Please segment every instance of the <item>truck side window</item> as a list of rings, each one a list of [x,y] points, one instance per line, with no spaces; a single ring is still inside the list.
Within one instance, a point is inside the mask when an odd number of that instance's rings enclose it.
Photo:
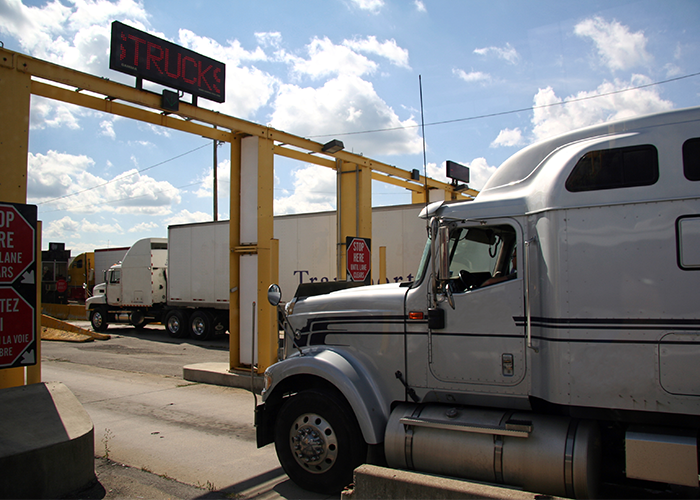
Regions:
[[[566,189],[571,192],[580,192],[653,185],[658,181],[659,174],[657,149],[652,145],[642,145],[636,146],[587,152],[575,165],[565,184]]]
[[[700,138],[695,138],[685,141],[682,148],[683,156],[683,168],[685,177],[691,181],[700,181]]]
[[[514,253],[516,245],[516,233],[512,227],[505,225],[500,226],[461,228],[457,228],[452,231],[450,245],[450,274],[454,290],[459,292],[482,287],[515,278],[515,264]]]
[[[120,283],[120,271],[118,270],[114,270],[109,273],[109,282],[113,284],[117,284]]]

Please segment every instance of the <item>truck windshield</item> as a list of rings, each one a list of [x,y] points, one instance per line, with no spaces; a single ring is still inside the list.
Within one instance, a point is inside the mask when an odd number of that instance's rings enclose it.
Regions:
[[[420,284],[426,273],[427,267],[429,262],[431,245],[431,238],[428,236],[416,275],[414,283],[416,285]]]

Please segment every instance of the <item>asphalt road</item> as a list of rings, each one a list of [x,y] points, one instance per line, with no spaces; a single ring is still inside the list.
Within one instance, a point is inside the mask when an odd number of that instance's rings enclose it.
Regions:
[[[96,469],[99,485],[77,496],[84,498],[246,498],[276,499],[327,498],[298,488],[282,471],[272,445],[257,450],[253,423],[255,400],[253,393],[242,389],[201,384],[182,380],[182,366],[202,362],[228,362],[228,336],[204,342],[170,338],[160,326],[149,327],[140,332],[131,327],[109,327],[110,340],[80,343],[48,341],[42,342],[42,380],[62,382],[74,393],[94,422]],[[78,326],[87,327],[86,323],[75,322]]]

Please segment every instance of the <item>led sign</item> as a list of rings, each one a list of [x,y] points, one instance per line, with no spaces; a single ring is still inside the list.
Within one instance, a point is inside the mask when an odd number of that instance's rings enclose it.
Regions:
[[[112,27],[110,54],[110,69],[128,74],[217,102],[225,102],[225,64],[212,59],[180,46],[153,36],[114,20]]]

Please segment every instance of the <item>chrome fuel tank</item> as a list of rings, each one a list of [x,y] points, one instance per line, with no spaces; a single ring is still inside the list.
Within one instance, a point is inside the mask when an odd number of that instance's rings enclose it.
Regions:
[[[503,410],[492,410],[436,405],[423,405],[401,404],[391,414],[385,435],[385,454],[389,466],[521,487],[529,491],[576,498],[595,498],[599,479],[600,437],[597,423],[569,418]]]

